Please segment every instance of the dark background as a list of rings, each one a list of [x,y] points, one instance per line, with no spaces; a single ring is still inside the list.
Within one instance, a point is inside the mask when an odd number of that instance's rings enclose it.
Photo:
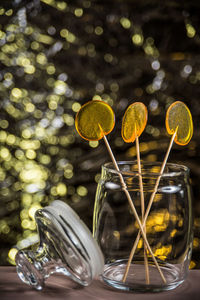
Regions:
[[[45,206],[55,199],[60,199],[70,204],[92,230],[92,217],[96,186],[99,178],[102,164],[110,159],[103,141],[90,143],[80,138],[75,130],[74,117],[82,104],[93,99],[101,99],[111,104],[116,116],[116,126],[108,138],[117,160],[135,159],[135,145],[125,144],[121,137],[121,120],[128,105],[136,101],[144,102],[148,109],[148,123],[144,132],[140,138],[141,159],[149,161],[161,161],[164,157],[170,138],[166,133],[165,124],[165,114],[169,105],[177,100],[184,101],[192,112],[194,126],[194,135],[190,143],[184,147],[174,145],[168,161],[186,164],[191,170],[191,184],[193,192],[194,222],[194,238],[191,268],[200,268],[200,241],[199,237],[200,227],[200,189],[199,124],[200,108],[199,104],[200,86],[200,1],[121,1],[117,0],[99,1],[94,0],[68,1],[45,0],[1,1],[0,9],[0,165],[0,264],[4,265],[12,263],[17,248],[27,247],[36,241],[36,226],[34,220],[34,213],[37,209]]]

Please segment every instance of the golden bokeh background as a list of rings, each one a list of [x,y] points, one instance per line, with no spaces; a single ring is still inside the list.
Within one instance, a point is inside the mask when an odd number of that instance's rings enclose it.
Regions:
[[[193,253],[191,268],[199,268],[200,240],[200,195],[199,182],[200,178],[199,135],[199,117],[200,67],[199,52],[200,48],[199,17],[200,4],[196,1],[183,1],[179,2],[170,0],[165,3],[161,1],[110,0],[106,1],[90,0],[76,1],[36,0],[16,0],[10,1],[2,0],[0,6],[0,164],[0,264],[14,264],[14,259],[17,249],[28,247],[38,241],[34,214],[36,210],[49,204],[52,200],[59,199],[65,201],[73,207],[91,229],[93,208],[96,186],[100,175],[101,165],[110,159],[102,142],[88,142],[81,139],[75,130],[74,121],[76,113],[84,102],[94,99],[102,99],[111,105],[116,115],[116,127],[108,137],[112,148],[118,160],[135,159],[136,154],[134,145],[124,143],[120,134],[122,117],[128,105],[135,101],[142,101],[148,107],[149,117],[145,131],[139,140],[142,159],[149,161],[163,160],[169,141],[165,128],[165,112],[169,105],[176,100],[184,101],[192,112],[194,123],[194,137],[187,147],[174,146],[169,161],[185,164],[191,169],[191,181],[194,197],[194,232]]]

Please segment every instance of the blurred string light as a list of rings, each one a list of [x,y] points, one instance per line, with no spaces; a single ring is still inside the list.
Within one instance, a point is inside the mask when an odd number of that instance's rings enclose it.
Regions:
[[[0,7],[0,14],[2,21],[0,28],[0,62],[2,66],[0,73],[1,110],[0,117],[0,181],[1,211],[0,230],[2,242],[11,250],[3,251],[10,263],[14,263],[14,259],[17,249],[29,246],[38,241],[34,216],[36,210],[48,204],[53,200],[59,198],[84,211],[91,216],[87,206],[92,208],[91,199],[94,195],[95,186],[93,182],[98,182],[100,175],[100,165],[107,159],[101,150],[101,142],[84,142],[78,138],[74,129],[74,116],[83,103],[92,99],[102,99],[112,106],[119,115],[123,113],[130,101],[140,100],[147,103],[151,117],[159,121],[155,124],[148,124],[145,131],[150,140],[140,142],[141,153],[149,161],[155,161],[159,158],[156,152],[158,148],[164,151],[167,146],[167,142],[158,143],[158,138],[164,138],[163,131],[157,126],[165,108],[174,100],[171,95],[168,73],[158,46],[158,39],[146,31],[142,24],[144,17],[139,23],[132,13],[120,9],[120,5],[112,13],[105,4],[103,12],[99,11],[100,5],[88,0],[73,2],[58,0],[41,0],[39,1],[27,1],[23,6],[21,1],[14,1],[13,8]],[[169,62],[181,64],[179,75],[184,81],[188,80],[192,85],[200,82],[200,71],[190,63],[187,54],[180,50],[169,54]],[[134,145],[126,149],[118,130],[121,122],[116,122],[116,133],[112,135],[114,146],[121,152],[121,157],[131,159],[136,155]],[[191,42],[199,38],[198,32],[187,16],[184,26],[185,35]],[[149,231],[153,223],[160,230],[162,216],[149,221]],[[165,249],[160,249],[158,255],[166,255],[171,249],[168,244]],[[200,245],[198,236],[194,241],[195,249]],[[190,147],[190,153],[194,153],[197,143]],[[149,78],[143,82],[140,86],[141,78]],[[42,26],[38,20],[44,18]],[[90,156],[88,148],[95,157]],[[5,263],[5,256],[0,257]],[[199,228],[198,221],[195,226]]]
[[[196,34],[196,30],[195,29],[192,25],[193,24],[187,23],[186,23],[185,27],[186,25],[187,36],[190,38],[194,38]]]
[[[52,156],[58,155],[59,149],[58,145],[66,147],[74,142],[74,137],[71,133],[63,135],[57,136],[57,131],[65,125],[69,128],[74,125],[74,113],[78,111],[80,107],[80,103],[72,101],[65,114],[62,106],[64,99],[73,95],[73,91],[66,82],[69,76],[65,73],[59,74],[54,63],[50,62],[48,56],[55,54],[62,49],[63,42],[55,41],[51,35],[55,34],[56,29],[52,26],[47,30],[50,32],[42,32],[33,27],[28,21],[26,8],[21,8],[17,13],[17,19],[10,20],[0,32],[1,44],[0,61],[7,67],[12,67],[12,71],[3,73],[4,75],[0,83],[0,89],[6,96],[2,102],[2,107],[9,117],[15,119],[16,125],[19,124],[17,131],[17,135],[11,130],[11,119],[8,117],[0,120],[0,139],[1,143],[0,150],[0,159],[2,163],[2,167],[0,171],[0,183],[2,184],[1,195],[6,196],[10,199],[13,192],[19,192],[19,202],[21,197],[21,210],[20,214],[22,234],[18,234],[17,238],[19,241],[16,245],[17,248],[28,246],[31,242],[32,232],[36,231],[36,225],[34,219],[34,214],[36,210],[42,207],[40,203],[46,201],[45,191],[47,188],[48,181],[51,181],[51,174],[48,168],[52,161]],[[50,195],[48,202],[55,197],[65,197],[68,192],[68,187],[62,180],[70,180],[73,176],[73,164],[67,163],[56,177],[55,175],[49,191]],[[41,93],[25,87],[26,85],[17,85],[17,77],[23,77],[26,84],[40,77],[44,76],[49,91]],[[65,39],[67,43],[74,43],[76,39],[75,35],[64,27],[60,32],[61,37]],[[83,186],[76,190],[69,187],[69,195],[77,194],[76,203],[79,196],[84,197],[87,193],[87,189]],[[42,1],[62,11],[67,8],[67,3],[54,1]],[[6,218],[0,225],[1,233],[8,235],[11,231]],[[16,252],[16,248],[12,248],[8,253],[9,262],[13,263]],[[2,8],[0,11],[0,15],[12,16],[13,10],[7,11]],[[74,10],[75,17],[80,17],[84,14],[82,9],[78,8]],[[12,201],[13,205],[6,206],[9,211],[13,211],[20,206],[13,204],[18,202]],[[12,174],[16,181],[11,185],[7,178],[10,178],[8,172]],[[101,28],[96,28],[97,34],[101,34]],[[6,186],[6,182],[11,186],[10,192]],[[46,46],[51,47],[48,52],[44,50]],[[47,148],[42,148],[46,142]]]

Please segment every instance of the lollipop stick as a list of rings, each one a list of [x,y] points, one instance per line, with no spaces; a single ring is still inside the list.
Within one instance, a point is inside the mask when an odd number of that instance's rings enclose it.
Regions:
[[[173,144],[177,131],[178,127],[177,126],[176,130],[172,136],[170,142],[169,146],[167,151],[162,165],[161,168],[160,174],[157,179],[156,182],[154,189],[151,195],[149,203],[147,207],[143,221],[142,227],[145,228],[146,224],[146,221],[150,211],[152,204],[160,182],[161,177],[164,171],[168,158]],[[124,274],[123,281],[125,281],[127,277],[131,262],[135,253],[141,235],[141,231],[139,230],[138,234],[135,241],[128,260],[127,267]]]
[[[137,162],[138,166],[139,180],[140,190],[141,206],[142,222],[143,222],[145,210],[144,198],[143,185],[142,176],[141,165],[140,154],[139,143],[139,139],[137,135],[136,136],[136,144]],[[145,267],[146,281],[148,285],[150,283],[149,274],[148,261],[147,252],[147,248],[145,242],[144,245],[144,259]],[[146,234],[146,229],[144,226],[144,230]]]
[[[158,264],[153,253],[147,240],[146,235],[143,228],[140,220],[134,205],[132,201],[131,197],[126,187],[125,181],[124,180],[117,163],[111,149],[109,144],[105,135],[104,134],[103,138],[106,146],[111,157],[113,163],[116,169],[119,173],[118,175],[119,175],[122,186],[122,188],[126,195],[130,206],[140,228],[141,233],[144,240],[146,244],[147,248],[150,253],[155,264],[159,272],[164,283],[166,283],[166,280],[159,265]]]

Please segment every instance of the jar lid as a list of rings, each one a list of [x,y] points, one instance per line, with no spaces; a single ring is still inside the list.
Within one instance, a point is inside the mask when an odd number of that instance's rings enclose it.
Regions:
[[[67,274],[73,280],[85,286],[90,284],[93,279],[102,273],[104,265],[104,260],[103,255],[98,245],[87,226],[84,223],[72,208],[65,203],[59,200],[55,200],[48,206],[42,209],[43,214],[50,214],[50,219],[60,244],[59,248],[62,248],[62,260],[67,271]],[[66,273],[64,270],[63,273]]]

